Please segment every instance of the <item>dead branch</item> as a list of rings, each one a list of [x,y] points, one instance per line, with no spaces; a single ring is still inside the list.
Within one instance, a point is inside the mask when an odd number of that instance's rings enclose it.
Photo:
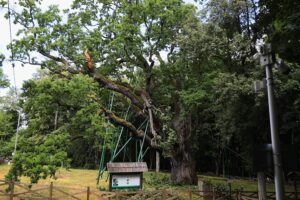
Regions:
[[[152,106],[149,100],[145,94],[143,93],[142,92],[141,97],[144,101],[148,112],[150,125],[150,129],[153,136],[151,143],[151,146],[157,146],[157,134],[154,127],[153,115],[152,110]]]

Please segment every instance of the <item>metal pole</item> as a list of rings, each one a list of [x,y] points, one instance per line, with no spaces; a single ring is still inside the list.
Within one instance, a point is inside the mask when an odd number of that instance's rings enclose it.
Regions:
[[[18,110],[18,119],[16,133],[15,139],[14,150],[12,155],[14,156],[16,152],[17,148],[18,139],[19,131],[21,116],[21,112],[22,111]]]
[[[279,141],[279,136],[277,123],[276,114],[275,103],[274,98],[273,87],[272,68],[272,67],[269,63],[269,65],[265,65],[266,75],[267,85],[268,99],[269,113],[270,125],[271,133],[272,147],[274,164],[274,168],[276,199],[279,200],[284,200],[285,198],[284,192],[283,171],[280,152]]]

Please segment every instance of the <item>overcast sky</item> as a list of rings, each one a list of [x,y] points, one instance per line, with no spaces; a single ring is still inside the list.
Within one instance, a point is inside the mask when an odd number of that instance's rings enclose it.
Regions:
[[[6,57],[6,59],[8,59],[10,55],[10,51],[7,51],[6,47],[9,43],[10,39],[9,38],[9,25],[8,20],[4,18],[4,16],[7,11],[8,10],[4,8],[0,8],[0,53],[3,53]],[[15,72],[16,82],[17,88],[21,88],[23,81],[32,78],[32,76],[36,71],[39,67],[37,66],[25,65],[23,68],[20,63],[16,62],[15,65]],[[42,4],[42,8],[46,8],[51,4],[59,4],[61,9],[64,9],[69,7],[72,1],[73,0],[44,0]],[[5,60],[2,67],[5,75],[8,77],[11,83],[11,86],[14,86],[13,76],[12,63],[6,60]],[[12,25],[12,36],[14,40],[16,37],[16,33],[19,28],[19,27],[13,24]],[[16,4],[17,0],[10,0],[10,4],[13,9],[17,9]],[[194,3],[194,0],[185,0],[185,2],[190,3]],[[7,90],[2,90],[0,93],[1,94],[3,95]]]

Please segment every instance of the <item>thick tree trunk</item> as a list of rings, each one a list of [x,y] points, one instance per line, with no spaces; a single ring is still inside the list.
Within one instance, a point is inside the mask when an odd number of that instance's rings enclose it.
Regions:
[[[195,167],[195,162],[193,158],[192,145],[191,125],[191,121],[190,116],[182,116],[183,109],[181,103],[177,102],[175,107],[175,115],[173,121],[173,126],[178,136],[178,144],[174,146],[172,153],[171,162],[171,179],[172,183],[179,184],[197,184],[197,177]]]
[[[172,183],[179,184],[197,184],[197,177],[195,167],[195,163],[192,156],[193,152],[192,151],[191,116],[190,114],[185,114],[185,110],[180,100],[179,96],[175,96],[174,101],[174,105],[173,103],[174,113],[172,123],[174,129],[177,134],[178,142],[173,148],[171,160],[171,179]],[[179,92],[182,88],[182,82],[179,76],[176,79],[176,88]]]
[[[196,184],[197,182],[197,175],[195,169],[195,162],[194,162],[190,152],[185,148],[178,148],[171,158],[171,179],[172,183],[177,184]]]

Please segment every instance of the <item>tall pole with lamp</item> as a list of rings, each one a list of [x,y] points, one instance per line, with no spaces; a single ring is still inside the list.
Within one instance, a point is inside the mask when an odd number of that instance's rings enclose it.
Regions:
[[[277,120],[276,115],[276,110],[274,94],[273,86],[272,67],[276,65],[274,53],[272,51],[271,44],[264,43],[260,48],[260,62],[261,66],[265,68],[266,74],[268,101],[269,112],[270,126],[271,133],[272,147],[274,166],[274,176],[275,184],[276,200],[284,200],[285,198],[284,192],[283,171],[279,141],[279,136]]]

